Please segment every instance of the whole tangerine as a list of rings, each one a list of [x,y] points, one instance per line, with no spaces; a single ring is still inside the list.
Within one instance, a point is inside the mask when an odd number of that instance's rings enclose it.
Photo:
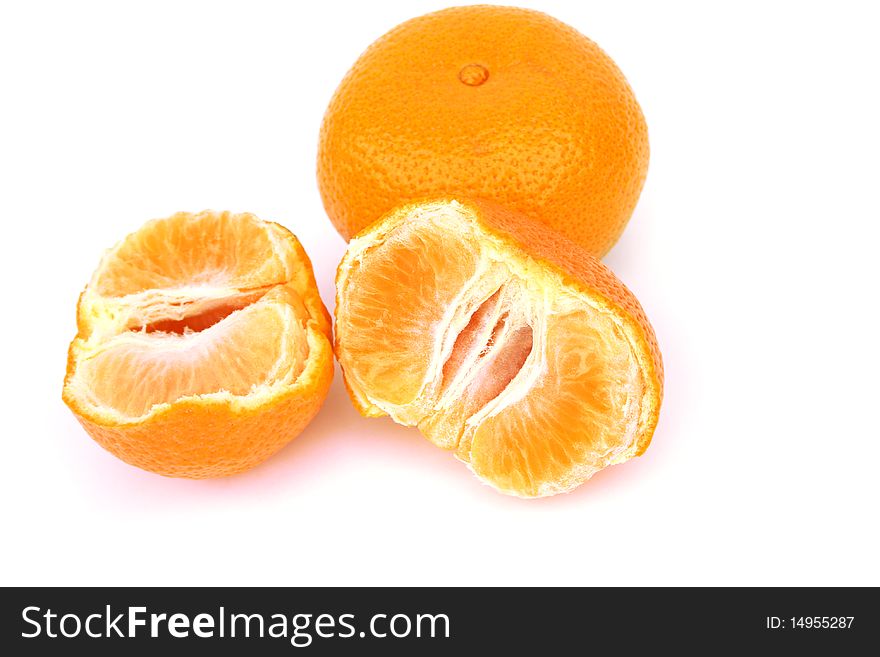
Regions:
[[[531,10],[494,6],[470,6],[446,9],[404,22],[373,43],[347,73],[328,106],[320,133],[317,176],[324,207],[337,230],[347,240],[396,206],[414,200],[445,195],[486,199],[548,225],[597,256],[603,256],[618,239],[634,209],[646,178],[649,156],[647,129],[642,112],[624,75],[599,46],[573,28],[545,14]]]

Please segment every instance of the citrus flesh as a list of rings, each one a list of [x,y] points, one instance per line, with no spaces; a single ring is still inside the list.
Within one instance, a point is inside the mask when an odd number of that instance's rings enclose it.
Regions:
[[[205,212],[198,214],[182,213],[146,224],[107,253],[80,298],[77,311],[78,333],[70,346],[63,398],[89,433],[105,448],[129,463],[164,475],[200,478],[230,474],[250,468],[274,453],[303,429],[324,401],[332,375],[329,317],[320,300],[308,258],[296,238],[284,228],[247,214]]]
[[[662,389],[662,365],[652,329],[634,296],[602,265],[580,247],[525,218],[490,203],[445,199],[408,205],[393,212],[352,239],[337,275],[336,351],[351,397],[364,415],[388,415],[401,424],[417,427],[432,443],[455,452],[481,478],[501,491],[530,498],[569,491],[603,468],[644,452],[656,424]]]
[[[647,176],[649,149],[646,122],[631,87],[617,65],[599,46],[575,29],[541,12],[513,7],[483,5],[450,8],[411,19],[394,28],[367,48],[343,79],[330,102],[321,127],[317,168],[318,183],[327,215],[346,240],[395,207],[414,200],[447,195],[489,199],[553,228],[595,255],[603,256],[616,242],[632,214]]]

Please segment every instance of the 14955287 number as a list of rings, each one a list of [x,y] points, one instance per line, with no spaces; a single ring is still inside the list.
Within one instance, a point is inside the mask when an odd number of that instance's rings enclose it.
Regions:
[[[849,629],[852,625],[854,620],[854,616],[834,616],[830,617],[824,616],[808,616],[804,617],[790,617],[791,628],[804,629]]]
[[[852,628],[855,616],[795,616],[789,617],[771,616],[767,616],[765,620],[767,629],[771,630],[800,629],[848,629]]]

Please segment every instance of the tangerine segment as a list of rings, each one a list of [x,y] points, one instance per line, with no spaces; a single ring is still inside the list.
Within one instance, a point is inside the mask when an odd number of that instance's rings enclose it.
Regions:
[[[77,315],[79,331],[70,348],[63,397],[88,432],[100,444],[125,461],[160,474],[198,478],[230,474],[252,467],[272,454],[302,430],[324,401],[332,375],[329,318],[318,294],[309,261],[297,239],[285,229],[247,214],[204,212],[196,215],[184,213],[148,223],[107,253],[80,298]]]
[[[525,218],[485,202],[442,200],[403,206],[355,237],[337,271],[336,350],[350,394],[364,415],[388,415],[401,424],[416,426],[436,445],[452,450],[480,477],[503,492],[532,498],[571,490],[600,469],[644,452],[657,422],[662,388],[662,365],[652,330],[633,295],[601,264],[580,247]]]
[[[254,389],[270,385],[280,380],[293,381],[301,372],[308,354],[305,330],[290,307],[283,303],[262,300],[235,312],[202,331],[185,330],[181,333],[161,331],[124,332],[91,349],[81,351],[77,382],[90,382],[82,395],[96,406],[115,410],[125,417],[139,417],[149,412],[157,404],[171,403],[183,397],[210,394],[222,391],[238,396],[248,395]]]

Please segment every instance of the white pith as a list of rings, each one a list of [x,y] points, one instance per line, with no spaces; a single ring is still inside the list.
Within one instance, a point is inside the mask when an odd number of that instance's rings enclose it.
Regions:
[[[237,410],[255,408],[297,382],[304,375],[310,351],[318,348],[319,335],[302,308],[291,306],[287,299],[295,297],[292,303],[300,303],[292,285],[254,273],[246,283],[223,271],[206,272],[197,283],[153,288],[119,296],[102,295],[98,291],[104,266],[122,246],[122,241],[106,255],[82,296],[78,307],[80,332],[71,347],[75,367],[65,383],[65,396],[77,400],[86,415],[98,421],[117,424],[141,422],[178,402],[193,400],[222,402]],[[278,351],[279,356],[259,380],[253,381],[246,393],[232,393],[221,384],[209,391],[157,401],[142,413],[128,413],[96,397],[92,363],[108,352],[137,361],[137,354],[147,354],[156,374],[156,362],[171,372],[176,367],[185,367],[209,356],[212,349],[223,344],[231,331],[245,331],[256,312],[262,318],[275,317],[271,326],[279,326],[262,353]],[[277,226],[265,223],[265,232],[273,250],[273,262],[282,264],[289,280],[299,273],[291,270],[294,259],[291,242],[276,236]],[[154,328],[164,322],[178,322],[221,310],[223,318],[202,329],[183,328],[173,331]],[[284,288],[286,296],[271,293],[276,288]],[[247,373],[247,363],[241,362],[240,372]],[[252,283],[261,278],[267,285]],[[138,377],[135,366],[130,377]]]

